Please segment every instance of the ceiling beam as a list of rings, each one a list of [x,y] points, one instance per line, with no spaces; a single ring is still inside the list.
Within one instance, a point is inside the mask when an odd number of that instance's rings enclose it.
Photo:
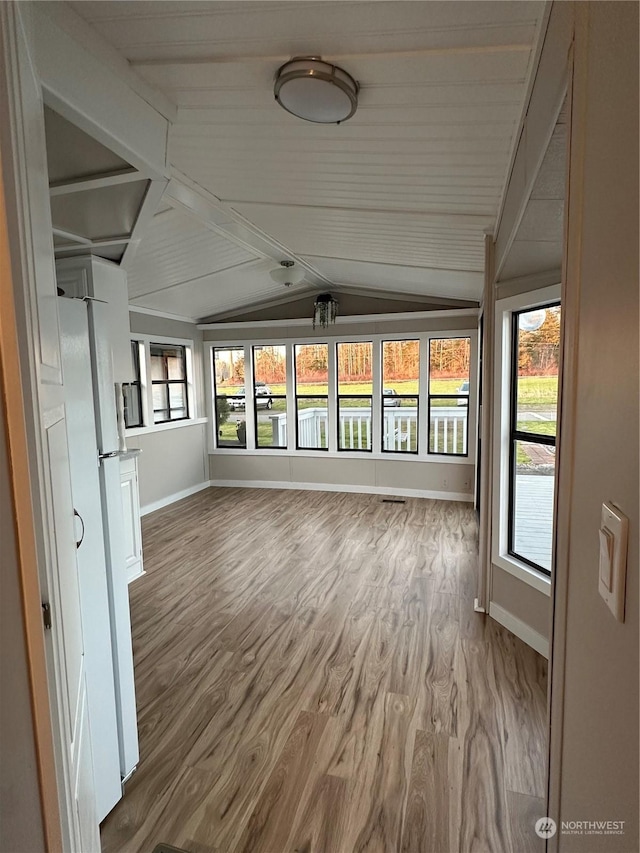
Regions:
[[[50,184],[50,196],[54,197],[72,193],[88,191],[137,181],[144,180],[144,175],[143,177],[137,169],[129,168],[79,178],[66,181],[55,182]]]

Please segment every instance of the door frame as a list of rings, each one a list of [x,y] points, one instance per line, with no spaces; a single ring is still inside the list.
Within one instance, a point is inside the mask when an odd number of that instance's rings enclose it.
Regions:
[[[34,732],[35,749],[41,804],[41,816],[46,847],[48,851],[62,850],[63,840],[50,699],[36,539],[36,521],[31,495],[31,476],[26,424],[29,413],[25,405],[20,373],[10,366],[20,364],[16,310],[7,217],[7,208],[3,174],[2,152],[0,150],[0,383],[6,430],[7,451],[10,462],[10,476],[25,635],[25,644]],[[39,523],[47,523],[46,519],[39,518]]]

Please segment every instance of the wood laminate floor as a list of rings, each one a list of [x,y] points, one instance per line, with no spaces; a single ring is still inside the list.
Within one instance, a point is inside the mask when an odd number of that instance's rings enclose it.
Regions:
[[[143,519],[145,574],[130,587],[140,738],[140,763],[121,801],[101,826],[104,853],[150,853],[160,841],[196,853],[447,853],[458,851],[542,851],[532,824],[544,811],[546,731],[546,661],[490,619],[473,612],[477,542],[475,511],[467,504],[419,499],[385,504],[379,496],[293,491],[209,489]]]

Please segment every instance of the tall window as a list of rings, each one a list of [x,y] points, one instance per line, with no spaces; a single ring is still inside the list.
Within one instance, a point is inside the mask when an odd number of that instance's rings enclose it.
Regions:
[[[401,341],[387,341],[382,343],[382,451],[418,453],[418,411],[419,377],[419,340],[403,340]]]
[[[513,313],[512,338],[510,435],[509,553],[546,574],[551,574],[554,505],[555,455],[557,425],[558,377],[560,328],[560,305],[555,304]]]
[[[140,427],[144,425],[143,419],[142,396],[141,367],[141,361],[140,356],[142,344],[138,341],[131,341],[131,349],[132,367],[134,379],[129,383],[123,383],[122,387],[124,402],[124,419],[126,428]]]
[[[282,345],[253,346],[255,427],[256,447],[287,448],[286,365],[286,347]]]
[[[151,376],[154,423],[162,423],[189,418],[188,405],[188,388],[186,368],[186,347],[181,345],[172,345],[157,343],[150,343]]]
[[[338,450],[372,451],[372,445],[373,355],[372,342],[337,343],[336,351],[338,386]]]
[[[296,449],[328,449],[328,344],[310,344],[296,345],[295,350],[296,425]]]
[[[213,348],[213,366],[216,433],[216,443],[218,447],[246,447],[245,384],[245,360],[243,347]]]
[[[468,456],[469,393],[470,383],[470,337],[430,339],[429,358],[429,389],[428,398],[429,416],[429,453],[450,456]]]

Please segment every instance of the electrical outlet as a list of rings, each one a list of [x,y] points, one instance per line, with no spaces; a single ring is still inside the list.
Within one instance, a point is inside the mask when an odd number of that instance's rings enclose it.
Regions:
[[[470,488],[471,482],[469,478],[468,478],[464,480],[463,484],[463,488],[467,490],[471,489]]]
[[[448,478],[446,477],[444,477],[442,483],[443,481],[443,487],[446,488],[448,487]]]

